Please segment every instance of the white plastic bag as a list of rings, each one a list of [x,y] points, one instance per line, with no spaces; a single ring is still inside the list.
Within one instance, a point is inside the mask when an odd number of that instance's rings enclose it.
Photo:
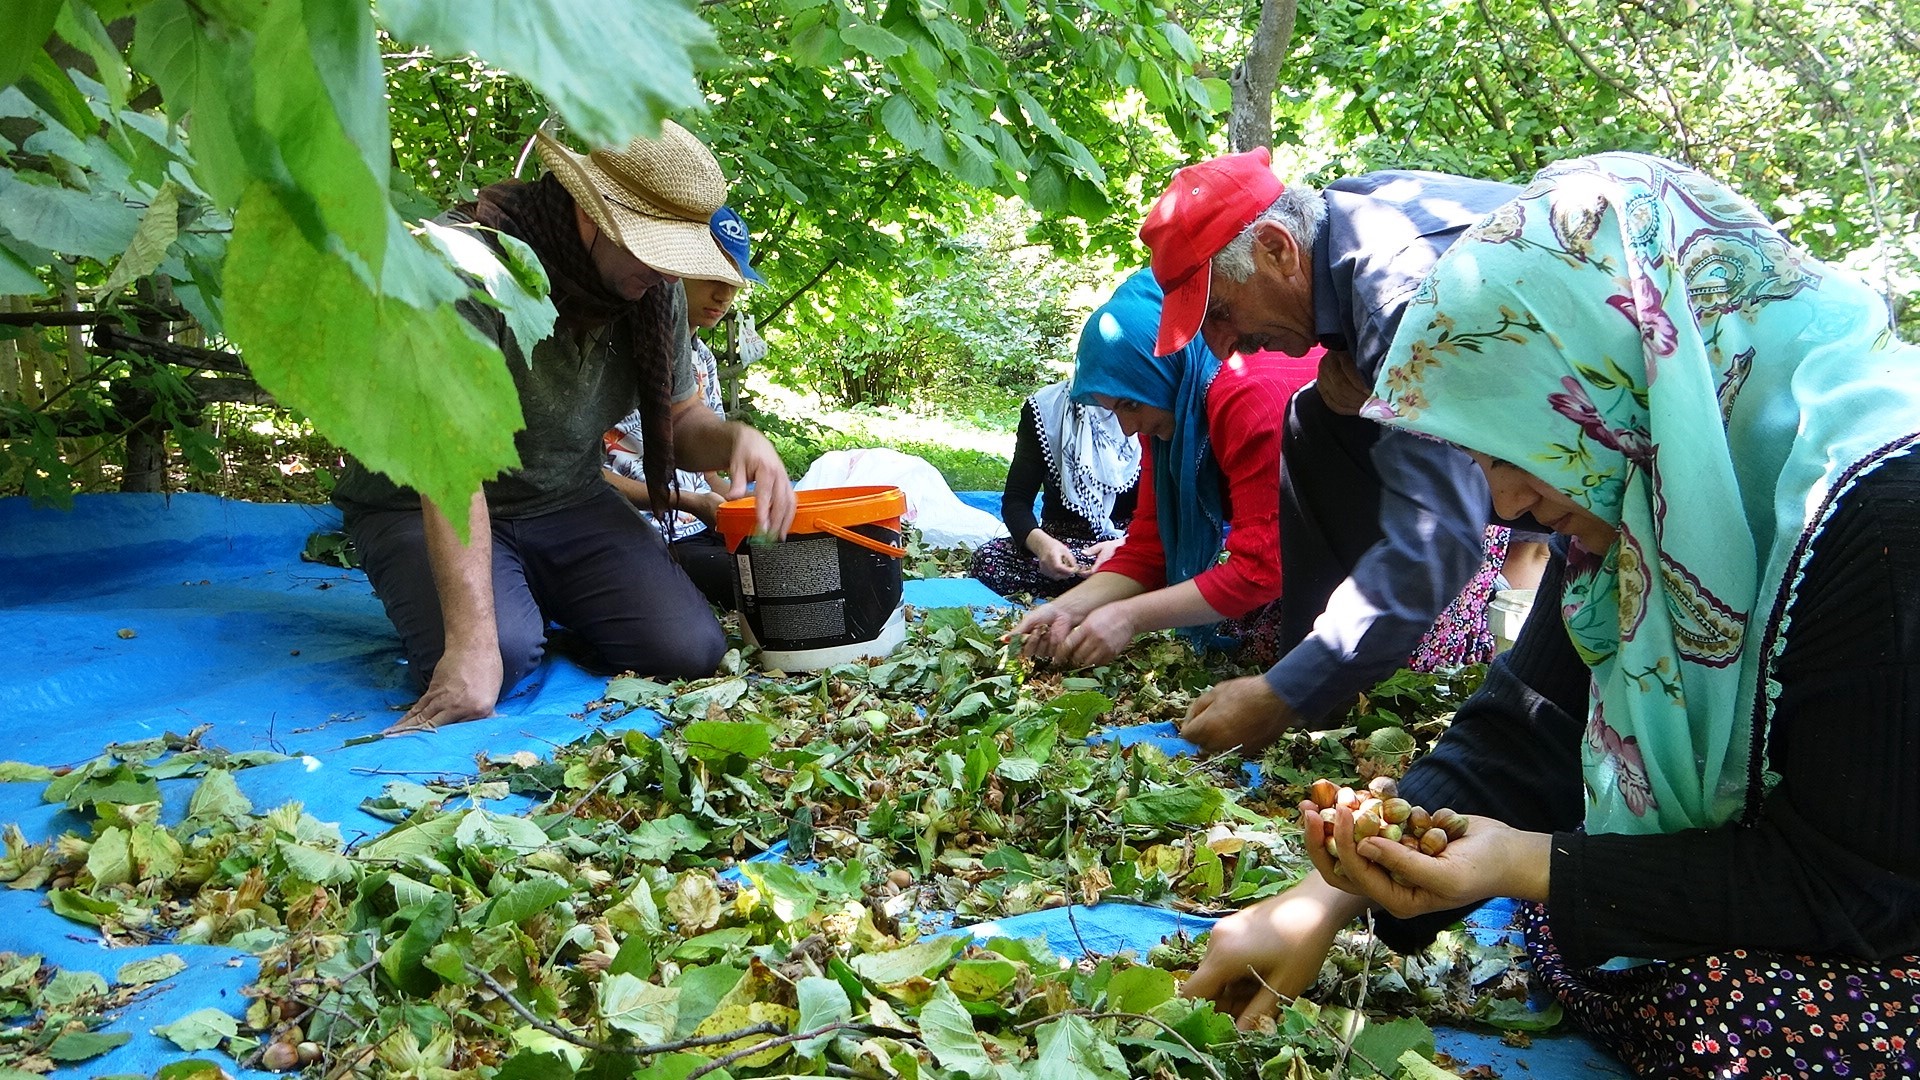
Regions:
[[[939,471],[924,459],[886,447],[826,452],[813,463],[796,487],[803,490],[828,487],[886,485],[900,487],[908,504],[903,520],[919,529],[925,542],[936,547],[973,547],[1007,534],[1006,526],[993,515],[966,504],[954,494]]]

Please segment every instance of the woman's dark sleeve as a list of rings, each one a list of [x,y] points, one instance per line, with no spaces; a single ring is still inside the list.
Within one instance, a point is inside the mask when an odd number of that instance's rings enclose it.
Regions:
[[[1139,490],[1139,483],[1136,479],[1135,485],[1115,496],[1111,517],[1116,526],[1123,530],[1132,518],[1137,505]]]
[[[1769,763],[1780,778],[1752,824],[1653,836],[1555,834],[1548,910],[1556,943],[1574,963],[1595,963],[1616,955],[1663,959],[1737,947],[1875,959],[1920,952],[1920,461],[1899,459],[1881,466],[1846,495],[1816,542],[1795,602],[1776,674],[1781,690],[1769,736]]]
[[[1565,566],[1562,543],[1554,543],[1554,553],[1538,587],[1535,603],[1513,647],[1492,660],[1482,687],[1461,706],[1447,732],[1428,753],[1414,763],[1399,785],[1402,795],[1417,805],[1491,817],[1526,831],[1555,832],[1576,828],[1585,814],[1579,749],[1588,707],[1589,671],[1573,648],[1559,613]],[[1472,910],[1464,908],[1401,920],[1376,912],[1376,932],[1389,946],[1406,953],[1426,947],[1438,933]]]
[[[1014,450],[1002,499],[1001,515],[1016,550],[1025,551],[1026,538],[1038,525],[1033,508],[1035,498],[1041,490],[1047,473],[1046,459],[1040,440],[1034,408],[1030,400],[1022,405]]]

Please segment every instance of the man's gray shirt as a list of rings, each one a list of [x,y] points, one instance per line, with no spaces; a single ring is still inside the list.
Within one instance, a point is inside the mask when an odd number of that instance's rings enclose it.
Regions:
[[[581,504],[603,488],[604,434],[640,404],[643,365],[632,353],[624,318],[578,337],[559,326],[526,355],[506,326],[504,314],[490,305],[471,297],[456,303],[456,309],[489,340],[500,347],[515,384],[525,426],[514,437],[521,465],[483,484],[491,517],[502,519],[531,517]],[[418,510],[419,495],[394,483],[386,475],[368,469],[353,460],[334,491],[333,501],[349,514],[381,510]],[[696,393],[684,291],[678,282],[661,286],[673,292],[672,323],[676,349],[671,365],[671,399],[677,403]]]

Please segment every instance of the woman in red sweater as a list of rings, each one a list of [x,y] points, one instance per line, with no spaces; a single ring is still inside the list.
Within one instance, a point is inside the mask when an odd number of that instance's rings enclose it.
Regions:
[[[1096,665],[1114,658],[1139,633],[1169,628],[1215,627],[1252,649],[1262,664],[1274,660],[1281,581],[1278,527],[1280,450],[1289,399],[1317,370],[1318,352],[1297,359],[1268,351],[1221,361],[1199,340],[1167,358],[1152,355],[1163,296],[1150,271],[1137,272],[1090,318],[1081,336],[1072,393],[1075,400],[1112,409],[1127,435],[1146,435],[1138,507],[1120,550],[1097,572],[1059,598],[1031,610],[1014,631],[1024,636],[1024,652],[1070,665]]]

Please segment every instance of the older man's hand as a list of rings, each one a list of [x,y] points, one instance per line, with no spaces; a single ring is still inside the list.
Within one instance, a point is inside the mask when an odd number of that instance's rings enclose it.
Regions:
[[[1255,755],[1270,746],[1299,721],[1299,716],[1289,704],[1271,689],[1263,676],[1253,676],[1230,680],[1216,685],[1193,702],[1179,730],[1183,737],[1210,753],[1236,751]]]
[[[1329,350],[1324,353],[1319,366],[1315,386],[1323,401],[1330,410],[1343,415],[1356,416],[1372,394],[1372,386],[1359,372],[1350,352]]]

